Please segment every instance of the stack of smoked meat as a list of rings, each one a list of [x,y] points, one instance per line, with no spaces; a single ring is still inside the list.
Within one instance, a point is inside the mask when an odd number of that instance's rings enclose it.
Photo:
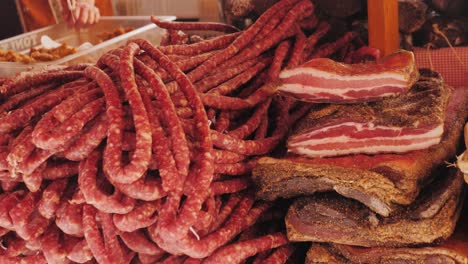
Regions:
[[[307,254],[306,263],[468,263],[468,222],[463,218],[457,223],[462,210],[465,193],[463,175],[453,164],[463,133],[463,129],[468,113],[468,90],[464,88],[455,89],[446,85],[439,74],[427,69],[416,69],[412,52],[398,51],[372,63],[345,65],[325,58],[313,59],[296,68],[283,70],[279,75],[282,81],[279,92],[288,96],[313,103],[313,108],[296,125],[287,140],[287,153],[275,158],[266,156],[259,160],[253,171],[253,179],[257,188],[257,197],[269,201],[279,198],[296,198],[289,207],[285,220],[288,239],[292,241],[313,241]],[[464,165],[464,157],[459,157],[459,166]]]

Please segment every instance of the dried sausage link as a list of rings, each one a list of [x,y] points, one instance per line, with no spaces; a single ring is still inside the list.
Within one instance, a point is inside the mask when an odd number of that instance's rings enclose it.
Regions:
[[[83,237],[82,213],[83,205],[79,204],[72,203],[67,200],[62,200],[60,205],[56,212],[56,216],[55,223],[60,230],[66,234],[77,237]]]
[[[311,14],[314,8],[314,7],[311,1],[306,1],[302,0],[297,3],[291,8],[271,34],[258,41],[253,45],[243,50],[234,58],[228,62],[228,65],[235,65],[239,63],[248,59],[256,57],[265,51],[269,49],[278,42],[282,39],[289,37],[291,29],[295,22],[299,20],[303,17]]]
[[[158,213],[161,205],[160,201],[153,201],[149,202],[141,202],[130,212],[126,214],[113,214],[113,221],[118,230],[125,232],[132,232],[141,228],[145,228],[153,224],[157,221]]]
[[[295,109],[293,109],[293,113],[292,111],[289,116],[288,121],[290,125],[294,125],[297,121],[307,114],[311,110],[313,106],[312,104],[302,103]]]
[[[251,95],[261,87],[266,84],[266,83],[268,80],[268,72],[269,71],[265,70],[258,74],[258,75],[250,84],[245,87],[239,92],[238,97],[242,98],[246,98]]]
[[[105,139],[108,132],[108,123],[106,114],[102,113],[92,121],[83,128],[82,133],[78,137],[63,153],[64,157],[69,160],[76,161],[80,161],[84,159]]]
[[[187,72],[198,66],[205,61],[215,54],[220,51],[210,51],[212,52],[203,53],[189,58],[184,60],[177,61],[176,64],[183,72]],[[166,87],[170,94],[173,94],[180,91],[177,82],[175,82],[167,72],[167,71],[160,67],[158,67],[155,71],[166,84]]]
[[[266,67],[268,60],[261,60],[252,67],[231,79],[215,87],[209,91],[209,93],[216,94],[225,95],[233,93],[236,90],[256,76],[260,72]]]
[[[280,23],[286,14],[288,13],[292,6],[298,2],[298,0],[297,1],[291,2],[289,5],[285,6],[279,10],[277,10],[275,14],[273,16],[268,22],[260,31],[255,37],[252,42],[257,42],[269,36],[272,32]]]
[[[22,174],[22,180],[26,186],[28,190],[32,192],[36,192],[40,189],[42,182],[42,172],[45,168],[46,166],[46,162],[44,162],[31,173],[29,174]]]
[[[1,146],[5,146],[9,145],[9,144],[13,139],[14,138],[13,135],[9,134],[0,134],[0,148]]]
[[[102,233],[104,240],[106,248],[114,262],[124,263],[128,263],[132,260],[135,253],[127,249],[124,244],[121,244],[118,237],[118,231],[114,225],[111,214],[108,214],[101,211],[97,211],[97,216],[100,222]]]
[[[161,256],[166,253],[153,242],[148,239],[145,234],[143,229],[140,229],[132,232],[119,232],[120,237],[128,248],[139,254],[145,254],[155,256]]]
[[[304,58],[308,58],[310,54],[315,48],[316,43],[323,37],[328,33],[331,27],[329,23],[323,21],[321,22],[320,22],[313,34],[307,37],[306,44],[306,46],[304,50]]]
[[[93,255],[85,239],[82,239],[74,245],[67,253],[67,258],[72,261],[78,263],[86,263],[90,262],[93,258]]]
[[[155,16],[151,16],[151,21],[157,25],[162,28],[174,30],[193,30],[214,31],[224,32],[226,33],[237,32],[240,30],[233,26],[227,24],[211,22],[186,22],[166,21],[159,19]]]
[[[251,173],[252,170],[255,165],[256,161],[252,160],[251,161],[235,163],[227,164],[216,164],[215,167],[215,173],[216,173],[235,176],[233,175],[243,175]]]
[[[146,106],[152,121],[154,142],[153,149],[159,165],[160,174],[163,181],[162,186],[165,191],[171,190],[177,193],[181,191],[183,187],[183,182],[188,173],[189,163],[189,152],[186,138],[179,119],[176,112],[175,107],[171,100],[170,96],[160,78],[142,63],[135,59],[135,66],[137,70],[151,85],[153,93],[153,97],[158,99],[156,102],[157,110],[159,110],[159,115],[151,104],[149,96],[145,96],[147,101]],[[172,154],[161,125],[164,121],[166,125],[172,146]],[[144,90],[142,95],[145,95]]]
[[[261,120],[259,125],[255,133],[254,139],[256,140],[265,138],[267,136],[269,121],[268,117],[268,113],[265,113],[265,115]]]
[[[321,46],[316,48],[314,52],[310,55],[308,59],[311,60],[309,59],[328,57],[333,54],[348,43],[358,36],[358,32],[351,31],[346,33],[335,41],[331,43],[327,43],[322,45]]]
[[[272,80],[276,80],[279,78],[279,74],[282,68],[283,64],[284,61],[290,48],[291,44],[289,41],[283,41],[276,47],[273,60],[269,69],[268,70],[269,79]]]
[[[53,117],[59,121],[63,123],[63,122],[70,118],[85,105],[101,97],[102,97],[102,91],[96,87],[95,83],[90,83],[77,90],[74,95],[71,96],[61,103],[53,108],[50,112],[53,112]]]
[[[151,255],[140,253],[138,255],[138,259],[139,263],[143,264],[147,264],[160,263],[159,261],[164,255],[163,256],[157,255]],[[136,263],[138,263],[137,261]]]
[[[98,213],[100,218],[104,214],[100,214],[93,206],[85,204],[83,207],[83,225],[84,235],[88,245],[94,257],[98,263],[106,264],[107,263],[129,263],[129,259],[127,262],[124,258],[119,259],[117,257],[120,250],[115,250],[116,246],[114,242],[119,242],[116,240],[114,241],[113,236],[107,233],[112,231],[112,225],[110,226],[103,223],[101,226],[103,235],[102,236],[98,228],[98,223],[96,219]],[[105,221],[102,218],[101,221]]]
[[[267,100],[259,105],[255,111],[252,115],[245,123],[233,130],[229,132],[228,131],[228,135],[236,138],[243,139],[252,134],[257,128],[260,124],[262,119],[267,117],[266,115],[269,107],[271,103],[271,100]]]
[[[214,125],[215,130],[220,132],[224,132],[228,130],[231,124],[231,115],[229,111],[219,111],[218,117]]]
[[[254,38],[257,33],[265,26],[274,15],[278,11],[291,5],[297,1],[295,0],[285,0],[277,3],[270,8],[261,15],[253,25],[248,28],[227,47],[223,50],[213,56],[188,74],[191,81],[195,82],[201,79],[205,75],[212,70],[218,65],[228,60],[242,49],[248,45]]]
[[[166,216],[161,212],[161,221],[157,223],[163,230],[164,237],[168,239],[176,239],[187,234],[188,230],[196,220],[196,214],[200,209],[205,197],[208,195],[208,191],[213,175],[213,158],[211,154],[212,146],[211,138],[209,136],[209,126],[204,107],[193,84],[183,72],[161,52],[146,41],[141,40],[137,40],[138,45],[159,62],[161,66],[169,72],[179,85],[181,90],[189,101],[189,104],[194,112],[195,129],[197,136],[195,139],[198,145],[198,153],[188,177],[189,181],[193,179],[196,184],[194,192],[185,200],[182,206],[179,217],[174,221],[170,215]],[[180,202],[180,196],[171,196],[167,199],[176,199],[168,204],[174,204]]]
[[[8,100],[1,104],[0,107],[0,115],[3,115],[24,103],[29,102],[27,101],[35,98],[56,87],[56,84],[49,84],[47,85],[42,85],[33,89],[29,90],[27,90],[18,94],[12,96],[8,98]]]
[[[253,197],[247,195],[239,204],[231,216],[231,218],[226,222],[224,226],[199,240],[195,240],[194,238],[187,236],[181,239],[178,244],[178,249],[188,256],[195,258],[204,258],[212,254],[216,249],[225,244],[241,232],[253,224],[263,211],[264,211],[270,206],[267,204],[261,203],[252,208],[253,202]]]
[[[257,63],[257,59],[253,59],[245,62],[235,67],[230,67],[226,69],[219,70],[207,77],[206,77],[199,81],[194,84],[199,92],[205,92],[214,87],[221,84],[237,75],[245,71]]]
[[[55,225],[51,225],[47,230],[40,240],[42,253],[47,261],[47,263],[65,263],[66,259],[67,253],[60,243],[60,236],[59,229]]]
[[[204,260],[204,263],[210,264],[211,263],[223,263],[229,260],[230,263],[240,263],[249,257],[266,250],[279,247],[284,245],[288,243],[288,239],[284,233],[276,233],[269,235],[263,236],[255,239],[244,241],[232,244],[220,249]]]
[[[177,107],[176,110],[177,116],[182,119],[188,119],[192,117],[193,115],[193,111],[188,107]]]
[[[78,181],[79,187],[87,203],[94,206],[101,211],[109,213],[115,213],[124,214],[129,212],[134,208],[135,200],[121,193],[116,189],[112,195],[108,195],[99,188],[97,181],[98,165],[100,158],[100,152],[94,151],[88,158],[80,163]]]
[[[8,169],[13,172],[16,167],[17,169],[18,164],[26,160],[26,159],[35,149],[34,145],[31,140],[31,135],[33,128],[32,126],[26,126],[20,133],[12,142],[10,147],[10,151],[6,157],[6,160],[8,164],[8,167],[3,169]]]
[[[202,63],[218,51],[211,51],[194,56],[184,59],[175,61],[176,65],[184,72],[188,72]],[[144,63],[156,72],[165,83],[167,83],[166,87],[170,94],[174,93],[178,91],[178,84],[174,81],[172,79],[165,69],[158,66],[157,62],[152,59],[152,63],[149,64],[145,62]],[[168,55],[169,57],[174,55]],[[142,54],[147,55],[148,54]]]
[[[52,219],[55,215],[56,211],[60,204],[62,195],[67,185],[67,179],[62,179],[50,183],[44,190],[42,194],[41,198],[37,204],[37,209],[40,214],[47,219]]]
[[[25,240],[33,240],[37,238],[43,234],[46,230],[50,222],[50,221],[38,214],[35,209],[38,198],[41,193],[34,193],[30,192],[9,211],[9,214],[11,218],[16,234],[20,237]]]
[[[223,150],[213,149],[212,154],[214,157],[214,159],[215,163],[219,164],[228,163],[235,163],[240,162],[247,158],[245,155],[242,155],[234,152]]]
[[[271,136],[263,139],[251,140],[241,140],[225,134],[223,134],[213,130],[211,132],[211,136],[214,145],[218,148],[224,149],[241,154],[246,155],[259,155],[264,154],[272,150],[281,140],[286,134],[288,130],[289,126],[288,120],[289,112],[289,105],[280,101],[281,98],[277,97],[279,98],[274,100],[275,104],[278,108],[278,110],[275,130],[272,132]]]
[[[1,207],[0,205],[0,227],[10,230],[14,230],[14,225],[12,220],[9,214],[10,210],[16,206],[22,197],[24,193],[24,191],[12,191],[14,192],[4,193],[0,195],[0,201],[2,205]]]
[[[284,135],[283,133],[269,137],[264,139],[254,140],[242,140],[211,130],[211,137],[215,146],[219,148],[228,150],[239,154],[246,155],[260,155],[265,154],[272,150],[279,142]]]
[[[115,127],[113,124],[114,122],[108,112],[109,123],[108,142],[105,150],[103,167],[108,176],[112,178],[114,182],[125,183],[130,183],[135,181],[142,177],[147,169],[151,155],[151,147],[152,143],[151,128],[147,113],[138,90],[135,80],[133,61],[133,57],[139,50],[138,46],[131,43],[124,47],[121,56],[120,68],[119,72],[121,83],[127,99],[131,108],[136,132],[136,148],[130,162],[123,167],[122,164],[122,151],[118,148],[114,148],[114,142],[121,146],[122,134],[116,134],[121,131],[121,127]],[[114,134],[118,135],[110,137]],[[107,109],[109,113],[109,107]]]
[[[0,263],[5,264],[16,264],[20,263],[29,264],[46,264],[47,262],[42,253],[38,252],[37,253],[37,254],[22,256],[15,257],[11,257],[3,255],[0,255]]]
[[[132,157],[131,162],[122,168],[122,162],[123,114],[124,114],[119,93],[109,76],[99,69],[95,67],[88,67],[85,71],[86,76],[96,81],[103,91],[106,99],[106,112],[109,124],[107,132],[107,142],[104,154],[104,171],[113,178],[114,182],[130,183],[142,177],[148,166],[151,155],[151,132],[147,115],[141,103],[141,98],[137,91],[136,91],[131,79],[127,83],[127,89],[132,99],[137,101],[133,103],[137,110],[134,114],[134,119],[138,120],[136,123],[138,127],[137,134],[137,149]],[[133,75],[132,65],[128,66],[128,60],[123,70],[122,74]],[[136,50],[130,50],[126,53],[136,52]],[[130,58],[130,53],[125,55]],[[142,146],[143,143],[150,145]],[[128,70],[132,72],[127,74]]]
[[[219,207],[216,202],[215,197],[211,194],[208,198],[204,203],[205,210],[200,211],[199,213],[199,217],[197,223],[194,224],[193,229],[196,229],[199,236],[203,236],[205,235],[210,231],[211,227],[215,220],[219,211]]]
[[[289,258],[293,253],[295,251],[295,247],[293,245],[289,244],[290,245],[285,245],[278,248],[263,261],[262,263],[269,264],[279,264],[286,263]]]
[[[299,66],[303,61],[303,56],[306,45],[307,38],[303,32],[300,27],[296,27],[296,35],[294,45],[288,62],[286,67],[289,68],[293,68]]]
[[[4,241],[3,246],[6,246],[2,255],[5,255],[9,257],[17,257],[24,254],[33,253],[26,246],[27,242],[12,232],[12,233],[8,234],[4,237],[1,239]]]
[[[112,182],[115,188],[116,188],[121,192],[127,196],[131,198],[146,201],[154,201],[162,198],[168,194],[163,190],[162,183],[160,179],[147,176],[145,176],[132,183],[128,184],[124,184]]]
[[[210,39],[200,42],[192,44],[172,45],[164,46],[160,46],[159,49],[165,54],[170,54],[185,55],[189,56],[196,55],[220,49],[224,49],[236,39],[241,33],[236,32],[231,34],[223,35]]]
[[[0,93],[7,96],[11,96],[23,92],[29,88],[53,82],[67,82],[75,80],[83,76],[83,71],[65,71],[57,70],[55,71],[43,71],[21,75],[17,77],[11,82],[6,85],[0,86]]]
[[[211,186],[211,188],[213,195],[220,195],[230,193],[235,193],[244,190],[248,188],[252,185],[251,179],[248,177],[241,177],[243,178],[239,178],[221,181],[213,182]]]
[[[22,162],[18,164],[17,169],[18,172],[23,173],[23,175],[30,175],[37,169],[42,165],[55,153],[54,151],[44,150],[36,148],[35,148],[31,154]]]
[[[266,100],[276,92],[277,88],[277,83],[271,82],[264,85],[253,93],[249,97],[244,99],[236,97],[232,97],[207,93],[209,94],[201,94],[200,96],[205,106],[214,108],[218,109],[229,110],[239,110],[253,107],[258,104]]]
[[[12,111],[10,114],[0,117],[0,133],[9,133],[16,129],[23,127],[35,117],[47,111],[52,107],[59,103],[63,100],[69,96],[73,94],[73,90],[69,89],[60,88],[55,90],[51,91],[44,95],[17,109]]]
[[[60,163],[55,162],[57,163],[48,162],[46,167],[45,168],[42,172],[42,178],[48,180],[57,180],[70,177],[78,174],[78,165],[80,165],[76,162],[68,161],[60,161]]]
[[[54,117],[54,110],[47,113],[36,125],[32,135],[32,141],[36,147],[48,150],[54,150],[62,148],[74,138],[89,121],[95,118],[98,114],[104,110],[104,99],[100,98],[90,102],[83,106],[83,108],[63,122],[62,123]]]

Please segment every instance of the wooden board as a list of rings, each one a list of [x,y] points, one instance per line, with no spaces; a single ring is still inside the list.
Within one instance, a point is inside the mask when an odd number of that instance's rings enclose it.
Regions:
[[[398,0],[368,0],[368,17],[369,39],[369,44],[371,47],[378,48],[384,56],[391,53],[399,48],[398,16]]]

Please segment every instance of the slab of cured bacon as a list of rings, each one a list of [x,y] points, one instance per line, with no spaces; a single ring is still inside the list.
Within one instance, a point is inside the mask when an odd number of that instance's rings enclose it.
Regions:
[[[302,101],[317,103],[350,103],[376,101],[380,100],[385,97],[395,96],[408,91],[418,78],[418,71],[414,59],[413,53],[408,51],[398,51],[371,63],[349,64],[340,63],[327,58],[319,58],[311,60],[299,67],[291,69],[283,70],[280,75],[282,83],[278,91]]]
[[[389,98],[378,102],[356,105],[333,105],[311,112],[301,122],[288,141],[288,151],[293,153],[310,157],[324,157],[363,153],[367,154],[386,153],[402,153],[427,148],[440,142],[444,129],[444,121],[447,110],[447,103],[452,89],[444,85],[440,76],[428,70],[422,70],[420,79],[409,92],[393,98]],[[461,91],[461,96],[466,96],[465,92]]]

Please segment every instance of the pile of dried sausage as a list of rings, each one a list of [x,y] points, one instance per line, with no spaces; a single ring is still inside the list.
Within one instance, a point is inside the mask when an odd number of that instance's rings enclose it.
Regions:
[[[308,57],[327,56],[339,50],[357,34],[350,33],[322,47],[316,47],[316,43],[330,29],[325,22],[307,23],[307,30],[314,33],[307,37],[300,23],[313,15],[313,6],[309,0],[282,0],[270,8],[250,28],[240,32],[229,26],[214,23],[169,23],[153,20],[170,33],[163,46],[156,47],[144,40],[135,40],[102,56],[95,65],[76,65],[63,69],[32,73],[1,80],[0,111],[0,212],[0,263],[9,263],[238,263],[252,257],[253,263],[284,263],[294,251],[283,231],[281,210],[269,203],[255,200],[251,191],[249,174],[257,158],[271,153],[280,145],[290,126],[311,107],[275,94],[279,71],[286,67],[295,67]],[[188,37],[182,30],[213,30],[223,33],[217,37],[206,39]]]

